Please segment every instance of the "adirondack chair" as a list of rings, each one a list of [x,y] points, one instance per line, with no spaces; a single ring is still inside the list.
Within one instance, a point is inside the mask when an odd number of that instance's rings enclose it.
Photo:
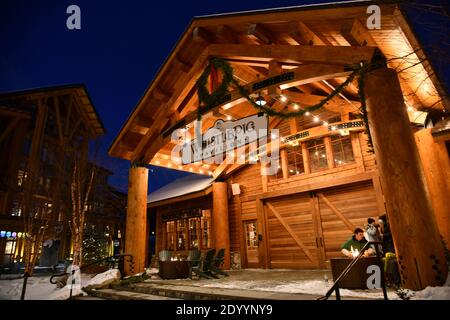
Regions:
[[[171,251],[167,250],[161,250],[159,253],[159,261],[169,261],[171,259],[172,253]]]
[[[199,277],[200,275],[195,272],[193,268],[198,269],[200,265],[201,261],[201,253],[198,249],[194,249],[189,251],[187,260],[189,261],[190,267],[190,279],[192,279],[192,272],[196,273]]]
[[[211,272],[211,266],[213,262],[215,253],[215,249],[211,249],[206,252],[205,256],[201,259],[199,265],[195,267],[192,268],[192,271],[200,277],[203,277],[208,279],[217,278],[219,278]]]
[[[225,251],[224,247],[223,249],[222,247],[218,252],[210,268],[212,272],[222,275],[226,276],[228,277],[229,275],[220,268],[224,261]]]

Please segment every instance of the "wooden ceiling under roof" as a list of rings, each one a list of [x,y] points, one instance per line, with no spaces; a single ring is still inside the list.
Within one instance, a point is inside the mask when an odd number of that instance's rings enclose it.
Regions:
[[[303,105],[313,105],[322,99],[347,78],[343,66],[360,62],[373,55],[376,46],[388,60],[388,66],[399,71],[399,76],[406,104],[417,110],[450,110],[450,105],[426,57],[399,7],[393,4],[381,5],[381,29],[368,30],[365,26],[367,3],[312,7],[311,6],[230,14],[195,18],[174,49],[119,133],[109,150],[111,156],[192,172],[207,174],[217,169],[217,165],[196,164],[180,166],[170,162],[170,156],[173,144],[161,134],[184,118],[188,124],[193,119],[198,104],[195,83],[205,68],[210,57],[217,56],[227,59],[233,67],[235,78],[243,85],[256,81],[267,76],[294,69],[299,74],[321,74],[320,67],[329,70],[333,77],[306,77],[307,81],[299,81],[281,86],[279,93],[286,94],[291,102],[297,102]],[[257,112],[248,102],[239,99],[234,102],[216,109],[203,118],[203,129],[208,128],[218,119],[227,117],[240,118]],[[356,83],[352,83],[336,98],[326,106],[328,112],[355,113],[359,105]],[[265,97],[278,111],[290,107],[275,100],[264,91]],[[280,122],[271,118],[269,126],[274,127]]]
[[[3,100],[9,100],[20,99],[33,100],[48,97],[53,97],[66,95],[72,97],[72,102],[78,107],[79,111],[89,128],[93,137],[96,137],[105,134],[105,130],[100,118],[88,94],[86,87],[82,84],[74,84],[72,85],[65,85],[39,88],[14,92],[11,92],[0,94],[0,102]]]

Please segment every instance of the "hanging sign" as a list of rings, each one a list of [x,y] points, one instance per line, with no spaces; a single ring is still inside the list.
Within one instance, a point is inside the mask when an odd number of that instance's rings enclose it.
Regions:
[[[258,143],[258,141],[266,141],[268,130],[268,116],[262,113],[259,113],[242,119],[225,121],[220,119],[215,122],[213,126],[204,133],[186,143],[181,150],[182,156],[182,164],[187,164],[195,162],[220,157],[218,158],[223,159],[224,154],[233,150],[251,143]]]

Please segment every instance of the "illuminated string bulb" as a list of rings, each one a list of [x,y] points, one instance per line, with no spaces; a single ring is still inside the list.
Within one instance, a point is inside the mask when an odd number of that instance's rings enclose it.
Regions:
[[[155,163],[158,165],[161,163],[157,160]]]
[[[307,110],[305,113],[305,116],[309,116],[310,114],[309,110],[308,112]]]
[[[284,142],[285,140],[285,138],[283,137],[281,137],[281,141]]]
[[[273,133],[271,133],[271,139],[276,139],[277,137],[277,135]]]
[[[193,168],[192,167],[188,170],[191,172],[193,172]]]
[[[228,121],[232,120],[232,117],[229,115],[228,114],[226,118]]]
[[[294,102],[293,106],[294,110],[298,110],[299,108],[298,104],[295,104]]]
[[[179,168],[177,169],[182,170],[182,166],[181,165],[177,167]]]
[[[286,102],[287,101],[287,97],[285,95],[281,95],[280,98],[280,99],[282,102]]]
[[[201,168],[199,171],[200,174],[203,174],[203,170]]]
[[[209,171],[208,174],[211,175],[214,173],[211,171]]]
[[[169,163],[168,166],[170,169],[172,167],[171,163]]]
[[[323,124],[323,126],[327,126],[328,124],[328,122],[324,121]]]
[[[319,122],[320,120],[318,116],[316,116],[313,118],[314,122]]]
[[[332,126],[331,128],[334,132],[336,130],[336,126]]]

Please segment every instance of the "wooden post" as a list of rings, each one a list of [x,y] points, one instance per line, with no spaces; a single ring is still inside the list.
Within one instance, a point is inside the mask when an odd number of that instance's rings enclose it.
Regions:
[[[431,129],[424,129],[415,133],[416,140],[428,187],[430,197],[439,230],[448,246],[450,246],[450,203],[449,199],[450,195],[450,161],[445,142],[435,142],[431,133]]]
[[[306,143],[302,141],[301,145],[302,151],[302,155],[304,168],[304,172],[305,174],[309,174],[311,173],[310,160]]]
[[[281,165],[282,169],[283,179],[288,179],[289,177],[288,164],[288,160],[287,153],[286,149],[282,149],[280,152],[281,158]]]
[[[144,271],[147,252],[146,251],[147,236],[146,232],[147,228],[147,200],[148,178],[148,169],[144,167],[132,167],[129,171],[128,195],[126,224],[125,253],[133,255],[133,262],[125,264],[125,271],[126,275],[130,275],[142,272]],[[128,261],[127,256],[124,261]]]
[[[420,290],[428,286],[442,285],[447,277],[448,270],[441,241],[430,202],[427,196],[426,186],[418,152],[407,114],[398,78],[395,70],[385,68],[381,68],[366,73],[364,92],[367,102],[369,125],[372,136],[376,157],[380,172],[387,210],[401,274],[403,287],[414,290]]]
[[[325,143],[327,161],[328,169],[333,169],[335,165],[334,160],[333,152],[332,147],[331,139],[328,135],[327,137],[324,137],[324,145]]]
[[[229,270],[230,266],[230,237],[229,230],[228,207],[228,190],[227,183],[223,182],[215,182],[212,187],[213,199],[213,221],[215,245],[216,251],[222,248],[225,248],[225,253],[224,268]]]

